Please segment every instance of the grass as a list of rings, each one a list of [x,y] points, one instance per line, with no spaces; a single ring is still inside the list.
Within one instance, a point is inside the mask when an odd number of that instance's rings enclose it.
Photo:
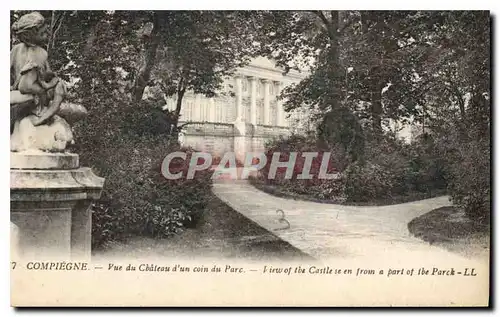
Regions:
[[[96,251],[95,255],[100,257],[119,256],[140,258],[154,255],[159,257],[182,258],[221,258],[253,260],[312,260],[312,258],[240,214],[213,195],[201,219],[195,228],[186,229],[181,233],[170,238],[156,239],[145,237],[131,237],[123,242],[114,242],[105,249],[100,251]]]
[[[414,219],[408,223],[408,228],[411,234],[431,244],[440,246],[453,252],[457,252],[466,256],[488,256],[490,245],[490,223],[475,222],[467,218],[462,210],[456,207],[450,206],[435,209]]]

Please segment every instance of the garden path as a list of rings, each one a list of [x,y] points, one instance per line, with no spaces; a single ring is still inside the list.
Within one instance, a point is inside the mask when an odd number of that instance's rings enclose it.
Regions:
[[[386,206],[350,206],[319,203],[276,197],[259,190],[246,181],[242,180],[218,180],[213,187],[213,193],[235,210],[264,228],[306,253],[319,260],[334,258],[359,259],[366,258],[370,260],[382,257],[386,258],[421,259],[463,260],[463,257],[423,241],[410,235],[407,225],[412,219],[439,207],[450,205],[448,197],[439,197],[401,204]],[[287,224],[280,220],[281,215],[276,209],[283,209],[284,216],[291,226],[287,230]]]

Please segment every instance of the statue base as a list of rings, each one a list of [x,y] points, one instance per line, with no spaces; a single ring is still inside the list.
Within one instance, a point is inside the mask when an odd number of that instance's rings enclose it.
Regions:
[[[93,200],[99,199],[104,183],[104,179],[96,176],[89,168],[79,167],[78,155],[65,153],[22,152],[20,153],[11,153],[11,168],[10,172],[11,192],[11,253],[13,257],[29,260],[55,259],[60,260],[90,260],[91,248],[91,214],[90,205]]]
[[[15,152],[11,152],[10,159],[10,169],[27,169],[46,170],[59,169],[63,170],[72,169],[77,169],[79,166],[79,157],[77,154],[69,153],[48,153],[40,151],[26,151],[21,153]]]

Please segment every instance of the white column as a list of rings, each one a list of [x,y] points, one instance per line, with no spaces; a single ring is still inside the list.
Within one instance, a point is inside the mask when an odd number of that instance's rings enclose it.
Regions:
[[[199,122],[203,121],[202,117],[202,113],[201,96],[198,94],[196,94],[194,99],[194,111],[196,114],[196,115],[193,121],[195,121]]]
[[[283,107],[283,100],[277,99],[277,126],[285,126],[285,122],[284,121],[285,117],[285,113]],[[277,89],[277,94],[278,98],[283,89],[283,85],[284,86],[282,82],[278,82]]]
[[[243,95],[242,88],[242,77],[241,75],[237,75],[236,80],[236,120],[240,120],[243,121],[243,106],[242,99]]]
[[[202,98],[202,104],[201,102],[202,108],[202,121],[211,121],[209,120],[208,105],[208,100],[205,99],[204,101]]]
[[[264,87],[264,104],[263,123],[265,125],[271,125],[270,118],[270,106],[269,87],[270,83],[269,80],[264,79],[263,81]]]
[[[251,124],[256,125],[257,125],[257,80],[254,76],[250,78],[251,86],[251,93],[250,114],[250,118]]]
[[[215,98],[214,100],[215,104],[216,114],[216,121],[219,122],[225,122],[225,111],[223,114],[223,100],[220,99],[222,98]]]
[[[210,98],[209,101],[208,105],[209,109],[208,108],[209,116],[209,121],[212,122],[216,122],[216,113],[215,102],[214,98]]]
[[[234,139],[234,151],[238,160],[243,161],[244,159],[246,148],[246,127],[244,119],[242,97],[243,97],[242,84],[242,75],[236,77],[236,119],[234,123],[235,132]]]

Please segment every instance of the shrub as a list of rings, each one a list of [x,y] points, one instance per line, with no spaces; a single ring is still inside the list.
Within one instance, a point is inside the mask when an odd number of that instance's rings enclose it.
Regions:
[[[409,159],[408,182],[411,189],[420,192],[432,192],[432,191],[445,189],[447,184],[446,165],[445,159],[441,155],[438,144],[432,135],[425,134],[416,138],[409,148]]]
[[[184,176],[176,180],[171,180],[164,178],[160,171],[163,158],[167,153],[164,154],[155,164],[155,169],[152,170],[150,176],[156,185],[153,189],[151,197],[152,201],[158,206],[169,206],[174,208],[168,212],[173,212],[177,214],[169,213],[169,217],[173,217],[184,226],[189,227],[194,227],[199,221],[211,195],[212,180],[211,179],[213,172],[206,170],[197,172],[192,180],[185,177],[189,168],[189,164],[191,157],[195,151],[190,148],[185,148],[175,147],[169,153],[175,151],[181,151],[186,152],[187,156],[186,160],[176,159],[170,164],[170,169],[172,173],[182,172]],[[154,214],[151,219],[154,219]]]
[[[288,138],[281,138],[270,141],[266,145],[266,150],[267,164],[261,171],[261,178],[268,184],[278,185],[293,193],[306,194],[316,198],[323,199],[339,198],[342,194],[342,184],[340,180],[335,180],[319,179],[318,177],[323,158],[323,152],[331,152],[330,160],[327,169],[327,173],[332,173],[339,172],[344,169],[346,163],[346,159],[343,152],[340,148],[332,149],[310,137],[293,135]],[[286,172],[286,168],[278,168],[274,179],[271,179],[269,173],[273,154],[280,151],[280,161],[288,161],[291,152],[297,152],[297,156],[291,179],[285,179]],[[313,159],[309,174],[313,175],[312,179],[298,179],[298,175],[302,173],[305,161],[305,158],[301,155],[305,152],[320,152],[319,156]]]
[[[360,154],[358,160],[350,162],[342,150],[344,146],[336,146],[331,143],[327,144],[318,142],[314,138],[293,135],[288,138],[282,138],[271,142],[266,145],[268,163],[262,171],[262,178],[267,184],[279,186],[287,192],[307,195],[314,198],[355,202],[373,202],[383,200],[391,201],[392,198],[399,199],[416,192],[434,194],[436,189],[443,189],[446,185],[443,160],[439,156],[436,143],[431,139],[423,139],[409,145],[390,134],[386,134],[378,138],[368,138],[364,140],[366,148]],[[329,173],[335,169],[340,172],[341,178],[333,180],[319,179],[315,177],[310,180],[297,180],[297,175],[301,173],[304,161],[300,154],[309,151],[328,151],[333,153],[329,167]],[[285,179],[285,168],[278,169],[275,179],[268,179],[270,163],[273,153],[281,152],[281,161],[288,160],[291,151],[299,152],[292,179]],[[313,161],[311,173],[317,175],[321,162],[321,156]]]
[[[119,210],[111,208],[109,203],[102,201],[97,201],[92,203],[91,207],[92,217],[92,249],[97,248],[111,241],[118,239],[120,235],[124,233],[123,228],[123,223],[125,222],[123,213],[119,212]]]
[[[474,221],[484,222],[489,220],[491,199],[491,172],[490,147],[489,140],[485,139],[477,141],[463,141],[453,137],[449,142],[450,146],[457,150],[450,152],[449,150],[450,160],[448,170],[450,176],[449,189],[453,202],[464,209],[467,216]]]
[[[105,107],[91,113],[86,121],[75,127],[78,139],[75,152],[80,154],[81,165],[92,167],[96,174],[106,179],[101,199],[93,205],[92,244],[94,249],[100,247],[112,240],[123,238],[129,235],[143,235],[155,237],[164,237],[180,232],[182,228],[196,226],[202,215],[209,198],[211,186],[210,171],[197,172],[195,179],[189,180],[182,178],[178,180],[166,180],[161,173],[161,163],[166,155],[175,151],[185,151],[188,156],[186,162],[182,161],[181,168],[187,171],[187,163],[193,150],[188,148],[180,148],[176,140],[171,140],[171,136],[160,129],[150,128],[152,120],[162,114],[155,114],[151,104],[143,103],[136,106],[125,104],[120,112],[115,106]]]
[[[438,150],[438,146],[431,136],[427,135],[418,138],[409,145],[398,139],[393,135],[388,133],[381,138],[368,139],[363,160],[359,160],[348,167],[344,176],[346,187],[345,195],[349,201],[358,202],[365,202],[377,200],[397,199],[419,193],[430,195],[441,193],[446,186],[445,164]]]
[[[127,139],[124,144],[119,144],[103,153],[99,162],[95,167],[98,175],[106,178],[102,199],[94,206],[93,223],[93,231],[94,247],[98,247],[107,241],[132,234],[144,235],[154,237],[164,237],[177,233],[184,227],[191,227],[196,226],[208,201],[211,187],[210,171],[197,172],[194,179],[190,180],[183,178],[176,180],[167,180],[161,173],[161,164],[164,157],[171,152],[181,150],[187,152],[188,156],[182,167],[186,173],[192,149],[180,149],[176,144],[170,144],[158,138],[150,138],[142,137],[135,140]]]
[[[97,173],[107,179],[101,201],[94,205],[93,226],[94,247],[98,247],[107,241],[120,238],[131,234],[155,237],[164,237],[177,233],[185,227],[194,227],[201,218],[204,209],[208,201],[211,188],[211,173],[207,171],[197,172],[194,179],[167,180],[161,173],[161,164],[163,159],[168,153],[181,150],[187,153],[188,157],[183,163],[181,169],[186,172],[192,150],[179,147],[161,140],[142,137],[134,142],[128,138],[128,146],[117,146],[102,155]]]
[[[410,169],[409,158],[407,153],[410,146],[402,141],[390,134],[386,134],[381,138],[370,140],[367,146],[365,160],[360,163],[365,163],[369,166],[379,166],[374,169],[379,171],[372,175],[376,178],[372,182],[380,181],[380,186],[388,189],[387,195],[389,196],[398,195],[404,195],[411,187],[409,177]],[[377,176],[382,173],[386,179],[382,179]],[[385,198],[386,196],[379,196],[376,198]],[[368,167],[370,169],[374,167]]]
[[[175,116],[173,112],[162,108],[165,104],[164,100],[146,99],[148,100],[144,100],[135,107],[124,110],[123,116],[123,120],[121,123],[121,131],[126,134],[141,135],[162,135],[169,136],[173,127],[173,124],[175,120]]]
[[[367,202],[384,198],[389,198],[396,194],[400,194],[405,191],[400,187],[403,185],[401,181],[401,175],[387,167],[376,163],[367,162],[366,164],[362,164],[358,161],[349,166],[346,170],[344,176],[344,191],[347,201],[354,202]]]

